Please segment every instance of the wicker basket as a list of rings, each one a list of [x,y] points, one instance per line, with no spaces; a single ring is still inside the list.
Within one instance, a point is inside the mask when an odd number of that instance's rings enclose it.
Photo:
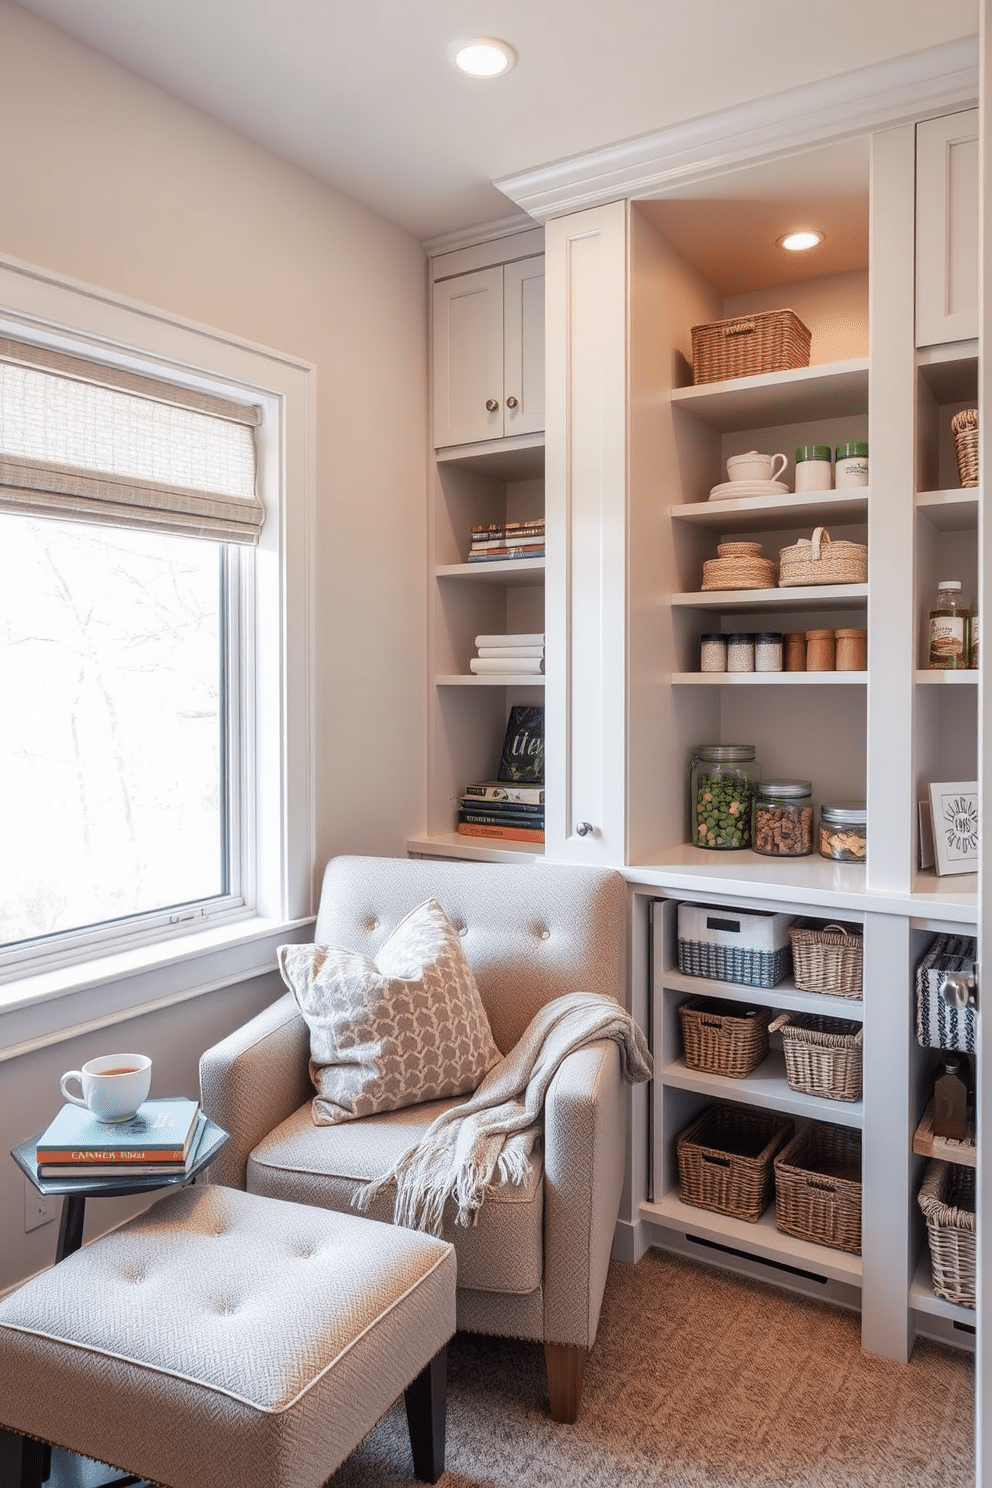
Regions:
[[[951,418],[951,427],[954,438],[957,463],[961,485],[966,488],[977,487],[979,483],[978,438],[978,409],[968,409],[960,412]]]
[[[681,1004],[679,1010],[686,1066],[691,1068],[738,1079],[747,1076],[767,1055],[771,1010],[724,1000],[698,997]]]
[[[756,1109],[714,1103],[678,1135],[676,1142],[682,1200],[688,1204],[756,1223],[772,1198],[774,1181],[773,1162],[775,1154],[794,1132],[794,1121]]]
[[[776,1197],[776,1225],[779,1230],[799,1238],[856,1254],[861,1253],[861,1133],[859,1129],[813,1121],[784,1147],[774,1159],[774,1177]]]
[[[779,550],[780,565],[779,586],[784,587],[803,585],[862,583],[867,582],[867,550],[866,545],[843,540],[832,543],[828,532],[823,528],[816,528],[811,540],[801,539],[797,544]]]
[[[704,561],[702,590],[771,588],[775,586],[776,574],[774,562],[762,556],[761,544],[748,542],[721,543],[717,548],[718,558]]]
[[[933,1289],[938,1296],[974,1309],[976,1303],[976,1248],[975,1169],[934,1159],[928,1163],[918,1197],[919,1206],[926,1222],[931,1259]]]
[[[808,1094],[834,1100],[855,1101],[862,1095],[863,1029],[859,1023],[811,1014],[783,1013],[770,1024],[770,1033],[781,1029],[788,1085],[793,1089]]]
[[[696,384],[806,367],[810,358],[811,332],[790,308],[692,326],[693,379]]]
[[[858,999],[862,996],[863,934],[839,924],[828,924],[821,927],[807,921],[799,921],[789,929],[793,954],[794,978],[797,989]]]

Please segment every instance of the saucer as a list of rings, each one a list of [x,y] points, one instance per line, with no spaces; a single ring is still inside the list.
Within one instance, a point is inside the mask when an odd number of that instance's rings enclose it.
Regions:
[[[709,500],[721,500],[768,495],[790,495],[789,487],[785,483],[775,480],[740,480],[726,482],[712,488],[709,494]]]

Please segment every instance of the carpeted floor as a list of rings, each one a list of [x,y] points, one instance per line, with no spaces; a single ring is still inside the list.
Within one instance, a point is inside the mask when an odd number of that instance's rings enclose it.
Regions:
[[[596,1348],[587,1365],[582,1412],[576,1426],[557,1426],[548,1419],[542,1350],[538,1345],[459,1334],[450,1347],[447,1467],[443,1488],[719,1488],[973,1488],[973,1364],[969,1354],[919,1340],[909,1365],[899,1365],[862,1354],[856,1315],[652,1250],[636,1267],[612,1265]],[[402,1401],[330,1480],[328,1488],[401,1488],[413,1475]]]

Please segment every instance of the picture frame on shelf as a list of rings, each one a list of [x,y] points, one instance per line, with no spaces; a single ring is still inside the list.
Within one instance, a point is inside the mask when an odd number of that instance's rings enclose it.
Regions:
[[[951,875],[978,871],[978,789],[977,782],[930,782],[929,791],[936,871],[940,875]]]

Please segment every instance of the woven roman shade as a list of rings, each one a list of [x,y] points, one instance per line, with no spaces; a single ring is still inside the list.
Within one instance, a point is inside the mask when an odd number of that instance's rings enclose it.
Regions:
[[[117,367],[0,337],[0,509],[61,519],[150,529],[226,543],[257,544],[265,508],[256,494],[255,428],[261,421],[261,409]]]

